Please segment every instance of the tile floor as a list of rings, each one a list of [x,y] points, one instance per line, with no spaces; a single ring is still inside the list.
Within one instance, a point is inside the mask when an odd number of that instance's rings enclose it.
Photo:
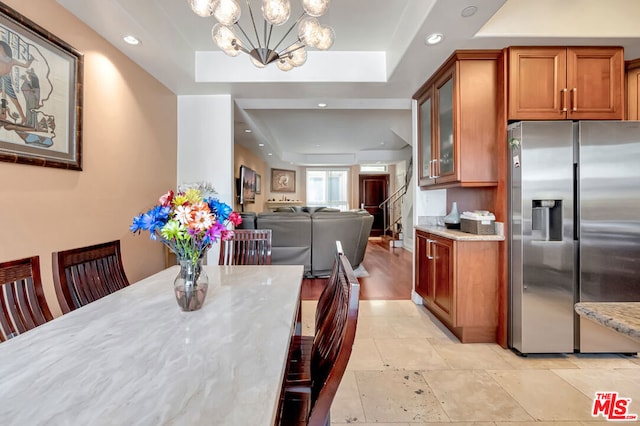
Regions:
[[[640,414],[640,359],[636,356],[608,354],[531,355],[525,359],[494,344],[461,344],[423,307],[408,301],[378,301],[360,301],[358,329],[350,363],[332,406],[331,417],[333,426],[349,424],[386,426],[431,425],[446,423],[509,426],[553,423],[569,426],[605,421],[603,417],[593,418],[590,413],[595,391],[617,391],[621,397],[631,398],[630,413]],[[306,300],[303,304],[304,334],[311,334],[316,302]]]

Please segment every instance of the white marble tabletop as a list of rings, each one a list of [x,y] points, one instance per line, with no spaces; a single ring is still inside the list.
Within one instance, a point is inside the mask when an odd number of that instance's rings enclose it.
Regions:
[[[205,304],[200,311],[182,313],[175,300],[172,284],[179,267],[172,267],[108,296],[0,344],[0,425],[273,425],[276,413],[291,332],[295,323],[303,271],[303,266],[206,266],[210,284]]]

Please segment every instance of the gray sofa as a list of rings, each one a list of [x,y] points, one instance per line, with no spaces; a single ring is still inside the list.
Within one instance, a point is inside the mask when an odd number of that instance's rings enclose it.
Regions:
[[[296,213],[290,212],[279,212],[259,213],[255,218],[255,223],[251,222],[251,218],[245,218],[244,226],[249,227],[253,226],[257,229],[272,229],[272,264],[304,264],[305,275],[309,277],[321,277],[328,276],[331,270],[335,253],[335,241],[341,241],[344,252],[354,269],[358,267],[364,258],[367,244],[374,217],[364,210],[346,212],[332,211],[317,211],[313,213],[303,212]]]

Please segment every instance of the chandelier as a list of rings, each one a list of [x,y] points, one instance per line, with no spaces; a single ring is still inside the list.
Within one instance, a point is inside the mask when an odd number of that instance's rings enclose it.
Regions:
[[[287,71],[305,64],[307,57],[307,48],[311,47],[321,50],[328,50],[333,44],[335,35],[332,27],[320,25],[318,18],[328,11],[330,0],[301,0],[304,11],[279,40],[274,35],[274,27],[282,26],[288,21],[291,13],[290,0],[260,0],[264,24],[259,32],[250,0],[246,0],[252,28],[245,30],[240,24],[241,8],[238,0],[187,0],[195,14],[204,17],[214,16],[218,22],[212,27],[212,37],[217,46],[228,55],[234,57],[243,52],[249,55],[253,64],[257,67],[262,68],[271,63],[276,62],[279,69]],[[295,37],[284,43],[292,32]],[[275,44],[271,44],[273,35]]]

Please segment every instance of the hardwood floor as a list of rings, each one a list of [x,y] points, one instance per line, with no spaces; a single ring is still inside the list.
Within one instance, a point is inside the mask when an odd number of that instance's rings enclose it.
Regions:
[[[411,298],[413,264],[412,259],[413,254],[409,251],[402,248],[391,248],[379,238],[374,237],[369,239],[364,259],[362,264],[370,276],[359,278],[360,285],[360,300],[407,300]],[[317,300],[325,284],[327,279],[304,279],[301,292],[303,300]]]

